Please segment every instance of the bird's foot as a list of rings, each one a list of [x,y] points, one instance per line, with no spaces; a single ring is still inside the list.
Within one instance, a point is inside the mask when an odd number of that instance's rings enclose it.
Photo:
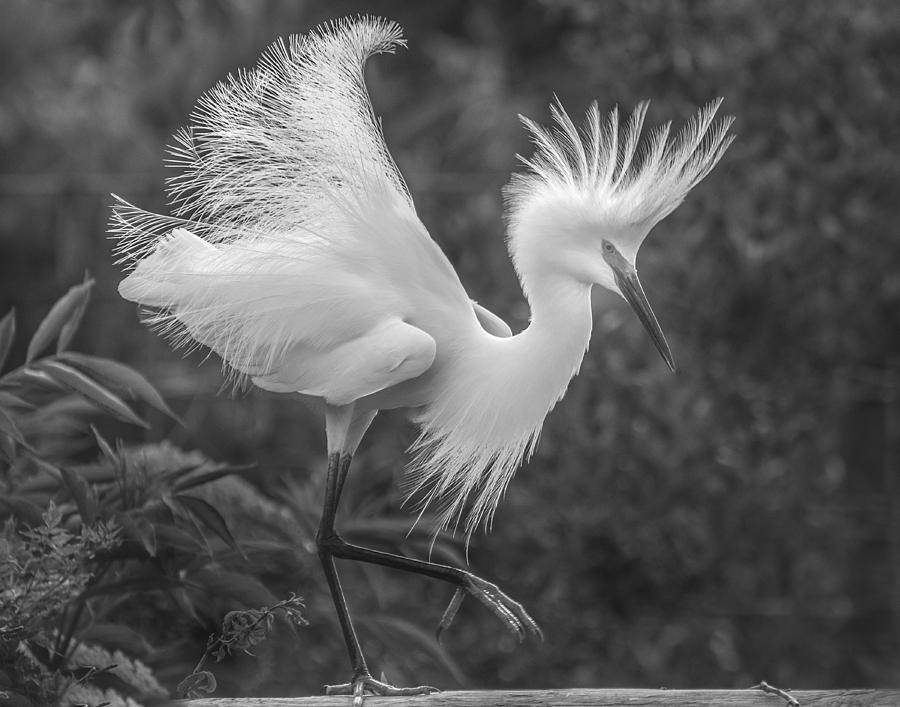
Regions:
[[[438,688],[423,685],[414,687],[396,687],[384,682],[374,679],[369,673],[362,673],[355,676],[351,682],[337,685],[326,685],[325,689],[326,695],[353,695],[353,707],[363,707],[364,697],[367,692],[379,696],[408,696],[425,695],[438,692]]]
[[[800,707],[800,702],[786,691],[769,684],[765,681],[762,681],[750,689],[757,689],[769,694],[774,694],[784,699],[789,707]]]
[[[451,624],[467,592],[476,598],[501,620],[521,643],[529,633],[543,640],[541,629],[520,603],[515,601],[503,592],[495,585],[469,573],[465,573],[464,585],[457,589],[442,617],[436,633],[439,642],[443,633]]]

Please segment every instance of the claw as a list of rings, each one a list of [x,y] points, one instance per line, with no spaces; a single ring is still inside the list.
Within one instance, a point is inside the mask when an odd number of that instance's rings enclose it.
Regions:
[[[441,639],[444,631],[449,628],[455,617],[465,597],[464,590],[458,586],[451,600],[440,621],[436,631],[436,641],[441,644]]]
[[[786,701],[787,705],[790,707],[800,707],[799,701],[797,700],[786,691],[771,685],[764,681],[761,682],[751,688],[760,690],[766,693],[777,695]]]
[[[474,596],[502,621],[521,643],[529,632],[543,640],[543,635],[538,625],[526,611],[522,605],[509,597],[495,585],[473,575],[466,575],[467,583],[464,589]],[[447,609],[439,627],[439,635],[451,622],[462,600],[458,590]]]
[[[325,695],[353,695],[353,707],[363,707],[366,692],[381,696],[410,696],[425,695],[440,691],[433,686],[397,687],[375,679],[367,673],[355,677],[350,683],[335,685],[325,685]]]

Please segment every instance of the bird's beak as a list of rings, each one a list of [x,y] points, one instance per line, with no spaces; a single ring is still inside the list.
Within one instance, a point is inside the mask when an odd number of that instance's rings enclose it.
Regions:
[[[624,297],[633,309],[649,334],[654,344],[671,371],[676,371],[674,359],[665,337],[644,292],[633,265],[617,252],[611,257],[605,257],[614,272],[615,281]]]

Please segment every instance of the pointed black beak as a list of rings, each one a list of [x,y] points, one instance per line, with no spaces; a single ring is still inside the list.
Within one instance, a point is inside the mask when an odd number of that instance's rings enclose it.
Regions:
[[[624,297],[633,309],[649,334],[654,344],[671,371],[676,370],[673,356],[665,337],[648,301],[637,275],[636,269],[610,244],[605,242],[603,252],[604,258],[614,272],[615,281]]]

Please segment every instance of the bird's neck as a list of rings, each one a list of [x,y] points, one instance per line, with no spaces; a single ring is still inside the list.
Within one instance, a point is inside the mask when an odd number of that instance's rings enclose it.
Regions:
[[[525,290],[531,307],[531,323],[523,332],[508,338],[495,337],[479,329],[477,338],[466,343],[445,367],[433,403],[419,410],[422,434],[413,447],[415,454],[406,489],[411,496],[422,498],[424,504],[438,498],[443,498],[437,524],[451,528],[461,515],[468,498],[472,504],[466,527],[469,532],[482,520],[489,522],[502,494],[517,468],[533,449],[546,416],[562,396],[570,380],[578,371],[589,343],[592,321],[589,287],[570,280],[543,277]]]
[[[569,382],[578,371],[590,341],[592,321],[590,286],[567,277],[544,276],[534,283],[526,283],[526,293],[531,311],[531,321],[528,327],[514,338],[510,373],[517,375],[530,387],[535,386],[535,398],[548,405],[545,414],[563,394]]]

